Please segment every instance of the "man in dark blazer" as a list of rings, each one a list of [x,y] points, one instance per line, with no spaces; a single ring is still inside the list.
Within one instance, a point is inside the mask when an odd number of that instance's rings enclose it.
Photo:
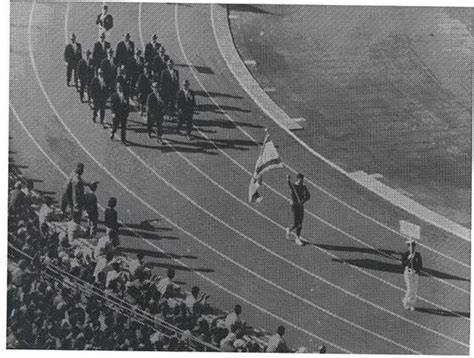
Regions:
[[[137,88],[138,92],[138,100],[140,107],[140,115],[143,116],[146,103],[148,96],[151,90],[152,79],[153,77],[150,64],[146,62],[143,72],[139,75]]]
[[[153,36],[152,34],[151,40],[150,42],[146,44],[145,49],[144,55],[145,59],[145,62],[152,63],[154,58],[158,53],[158,49],[162,46],[161,45],[158,41],[158,37],[155,33]]]
[[[147,115],[148,135],[151,139],[154,124],[156,123],[157,129],[157,137],[159,143],[163,144],[162,138],[163,130],[162,123],[163,125],[164,102],[159,93],[159,85],[156,81],[152,85],[152,92],[148,95],[146,104],[147,110]]]
[[[142,56],[142,50],[137,49],[134,56],[130,58],[125,65],[126,69],[127,81],[129,85],[130,89],[130,96],[136,96],[137,94],[136,88],[139,76],[143,71],[144,63],[144,59]]]
[[[106,58],[107,56],[107,50],[111,47],[109,42],[105,41],[105,35],[106,34],[102,33],[99,35],[99,39],[94,45],[92,54],[92,58],[94,65],[96,75],[97,73],[97,69],[101,66],[102,60]]]
[[[79,61],[82,57],[82,51],[81,44],[76,41],[76,36],[73,32],[70,37],[70,43],[66,45],[64,53],[64,57],[67,67],[66,76],[67,76],[66,80],[68,88],[70,86],[71,76],[74,71],[74,79],[75,87],[78,88],[77,67]]]
[[[77,70],[79,82],[79,92],[81,103],[85,102],[84,101],[84,94],[85,90],[89,88],[91,78],[90,69],[91,58],[90,60],[91,51],[87,50],[86,54],[86,58],[81,58],[77,66]]]
[[[167,69],[164,69],[161,74],[161,91],[165,106],[165,110],[167,113],[170,120],[174,117],[175,113],[175,107],[176,97],[179,90],[179,71],[174,68],[174,64],[172,60],[168,60]]]
[[[90,91],[90,98],[92,102],[93,110],[93,122],[96,122],[97,113],[100,111],[100,123],[105,127],[104,123],[105,111],[105,107],[109,92],[108,91],[104,77],[103,71],[100,67],[97,71],[97,75],[92,81]]]
[[[117,72],[117,68],[116,61],[113,55],[114,55],[113,49],[109,48],[107,51],[107,57],[102,60],[101,65],[104,74],[104,78],[106,83],[106,85],[110,94],[114,92],[115,90],[115,80]]]
[[[86,53],[87,71],[87,79],[86,88],[88,95],[88,100],[89,106],[91,103],[91,91],[90,89],[92,81],[95,75],[95,70],[93,61],[91,57],[92,53],[89,49]]]
[[[195,97],[193,91],[189,88],[190,84],[188,80],[184,80],[183,85],[183,89],[180,90],[177,95],[178,120],[177,131],[180,135],[180,130],[184,122],[186,125],[186,131],[187,139],[191,140],[190,134],[191,134],[194,110],[196,106],[195,101]]]
[[[158,83],[161,79],[161,73],[166,67],[167,61],[169,58],[165,52],[166,52],[165,48],[162,46],[158,49],[158,54],[153,58],[152,67],[153,70],[158,80]]]
[[[119,82],[117,82],[116,87],[116,92],[112,95],[111,100],[111,110],[113,114],[113,127],[111,137],[112,141],[119,125],[120,125],[121,129],[121,142],[126,145],[126,133],[127,121],[129,113],[129,100],[125,95],[123,91],[122,84]]]
[[[118,69],[118,73],[115,80],[115,85],[120,82],[124,94],[127,98],[128,99],[130,94],[130,90],[127,78],[126,70],[124,65],[121,65]]]
[[[133,57],[135,54],[135,46],[134,42],[130,40],[130,35],[131,34],[127,33],[123,35],[123,40],[122,40],[117,44],[116,51],[116,60],[118,65],[125,65],[127,64],[129,59]]]
[[[104,33],[104,35],[112,29],[113,25],[113,17],[112,15],[108,13],[108,6],[103,4],[101,13],[97,15],[96,23],[97,27],[98,25],[99,33]]]

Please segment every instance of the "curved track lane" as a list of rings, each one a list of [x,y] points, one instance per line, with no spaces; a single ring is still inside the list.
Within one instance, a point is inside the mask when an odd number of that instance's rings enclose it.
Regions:
[[[144,127],[137,116],[134,117],[137,133],[130,133],[132,141],[138,145],[127,150],[116,143],[110,144],[102,131],[96,132],[90,121],[90,115],[85,106],[71,102],[78,101],[77,94],[73,94],[73,90],[66,94],[62,93],[55,93],[58,89],[62,92],[62,82],[54,72],[55,68],[45,59],[36,56],[37,49],[47,45],[43,39],[36,39],[32,42],[35,46],[34,52],[38,67],[39,77],[48,79],[48,84],[43,80],[46,92],[52,99],[51,108],[58,108],[57,119],[48,119],[52,116],[47,115],[49,128],[58,131],[55,127],[58,118],[64,118],[64,124],[71,128],[71,134],[77,139],[76,144],[71,143],[71,149],[79,143],[84,145],[97,163],[90,163],[92,173],[103,175],[104,165],[109,173],[117,177],[119,181],[125,184],[136,196],[129,193],[134,199],[146,197],[146,203],[156,203],[148,207],[145,211],[151,210],[155,205],[166,203],[164,207],[167,216],[179,221],[194,235],[206,235],[206,232],[216,232],[218,237],[206,238],[204,243],[208,245],[207,250],[192,240],[179,241],[179,245],[188,245],[192,252],[200,252],[199,261],[204,257],[214,258],[213,250],[220,252],[240,264],[243,272],[238,273],[225,267],[227,261],[217,261],[224,267],[216,271],[216,277],[233,277],[233,275],[240,277],[246,282],[258,282],[262,280],[257,278],[256,273],[268,281],[263,280],[267,284],[255,283],[256,287],[260,288],[257,293],[253,292],[247,292],[247,288],[224,279],[223,288],[232,284],[238,293],[240,289],[246,292],[248,297],[259,302],[265,302],[263,306],[276,308],[278,312],[284,307],[285,316],[297,321],[300,326],[307,326],[309,331],[314,331],[314,319],[319,319],[325,314],[317,313],[308,317],[301,317],[301,312],[305,312],[304,316],[308,316],[308,306],[315,308],[320,307],[327,307],[333,318],[321,318],[331,323],[322,324],[321,327],[325,327],[324,338],[330,340],[334,337],[338,337],[336,343],[350,350],[363,352],[368,350],[382,352],[399,352],[404,345],[396,342],[404,340],[399,330],[388,330],[382,334],[395,340],[393,349],[382,343],[376,343],[378,338],[373,338],[366,344],[360,345],[359,339],[368,340],[363,333],[371,335],[370,331],[377,331],[369,326],[368,332],[360,330],[357,326],[364,327],[369,323],[362,317],[357,317],[361,311],[367,311],[363,304],[358,310],[353,298],[345,297],[335,301],[333,297],[341,294],[334,294],[324,286],[315,286],[314,281],[314,276],[304,277],[296,284],[281,278],[281,272],[285,272],[286,278],[304,276],[290,264],[295,261],[299,266],[303,267],[316,260],[319,264],[323,262],[322,273],[314,265],[309,265],[307,270],[327,277],[331,280],[335,279],[334,273],[339,273],[338,266],[348,266],[329,261],[326,255],[320,254],[316,255],[316,250],[301,250],[281,240],[276,241],[274,237],[282,237],[281,230],[272,230],[266,234],[260,229],[269,225],[260,219],[255,219],[253,214],[247,208],[243,209],[228,199],[228,194],[221,193],[211,181],[202,179],[201,175],[207,173],[212,177],[216,175],[215,167],[226,169],[218,172],[218,178],[213,179],[224,188],[229,188],[236,197],[245,197],[246,183],[240,189],[235,189],[235,183],[241,185],[249,179],[235,181],[233,177],[239,177],[241,171],[229,164],[228,159],[223,159],[212,145],[205,147],[200,143],[194,144],[183,143],[177,136],[168,136],[174,147],[169,150],[153,144],[144,143],[144,134],[138,130]],[[203,113],[207,111],[201,111],[198,120],[198,127],[213,133],[209,133],[215,143],[221,143],[223,150],[233,156],[238,153],[239,162],[248,163],[254,160],[253,155],[249,155],[249,151],[241,148],[237,145],[215,137],[228,136],[232,141],[232,133],[235,142],[241,141],[242,147],[248,146],[255,147],[248,142],[244,142],[236,136],[234,128],[226,128],[218,113],[206,113],[205,119]],[[162,17],[158,32],[167,35],[165,45],[174,59],[179,53],[173,44],[178,34],[168,33],[171,24],[166,21],[173,12],[174,8],[164,5],[157,11],[149,11],[142,15],[142,21],[145,27],[154,24],[153,20],[145,20],[150,13],[155,19],[158,12]],[[463,320],[458,317],[453,317],[440,320],[434,315],[428,315],[419,313],[420,315],[407,315],[409,320],[415,319],[428,327],[434,324],[432,330],[440,330],[440,332],[458,337],[458,333],[449,328],[453,326],[459,328]],[[252,245],[242,240],[242,235],[235,236],[236,231],[230,230],[229,226],[235,228],[249,238],[258,237],[258,241],[262,246],[270,247],[285,254],[289,261],[289,267],[279,262],[263,253],[256,252],[256,256],[242,257],[242,252],[249,253],[255,251]],[[137,6],[127,6],[124,10],[116,13],[119,30],[114,32],[114,36],[123,30],[138,34],[138,30],[131,19],[130,13],[139,14]],[[214,216],[221,217],[220,222],[216,223],[214,218],[200,214],[196,208],[189,205],[189,200],[184,200],[183,195],[178,195],[164,182],[158,183],[156,174],[177,188],[181,192],[206,209],[209,213],[214,212]],[[79,24],[88,18],[92,18],[95,12],[93,8],[70,12],[75,14],[74,18],[69,19],[68,25],[72,28],[82,28]],[[453,304],[456,308],[462,306],[465,300],[461,298],[456,301],[446,301],[444,296],[439,297],[439,284],[432,284],[433,299],[441,298],[441,302]],[[387,294],[376,297],[378,304],[383,305],[391,301],[389,309],[395,311],[400,310],[398,296],[396,302],[388,298],[394,294]],[[440,343],[440,347],[430,347],[431,350],[444,351],[441,345],[448,349],[458,351],[460,345],[449,339]],[[355,292],[365,294],[370,298],[370,281],[366,282],[368,278],[362,279],[358,275],[357,281],[362,281],[360,292],[358,287],[354,289]],[[264,206],[261,211],[268,217],[272,217],[277,222],[285,222],[283,215]],[[280,210],[284,208],[286,211],[286,203],[279,198],[268,195],[268,200],[269,206],[273,204]],[[337,284],[353,289],[354,285],[349,282],[354,270],[350,267],[343,271],[348,277]],[[335,311],[337,316],[357,323],[349,328],[334,322],[334,315]],[[90,39],[97,34],[92,27],[88,33],[84,32],[79,35],[79,39]],[[401,276],[395,272],[382,274],[399,284]],[[359,338],[347,339],[340,336],[339,330],[345,331],[355,337],[360,336]],[[340,308],[348,305],[359,311],[358,315]],[[60,26],[54,25],[50,35],[54,38],[58,38],[57,31]],[[443,277],[458,284],[464,285],[462,280],[452,278],[460,276]],[[67,98],[71,101],[65,109],[61,101],[55,98]],[[214,75],[227,79],[228,73],[224,76],[213,67]],[[75,149],[77,155],[72,155],[75,159],[83,156],[81,150]],[[223,212],[220,203],[228,205],[229,211]],[[130,216],[142,217],[144,211],[137,213],[130,213]],[[180,37],[192,42],[193,37],[180,35]],[[344,243],[345,238],[337,236],[334,240]],[[378,316],[381,322],[385,321],[381,312],[372,317]],[[312,287],[314,294],[307,294],[305,289]],[[152,185],[158,193],[150,192],[148,185]],[[69,138],[63,132],[55,138]],[[220,97],[216,95],[222,108],[231,105],[221,104]],[[38,23],[41,23],[43,14],[40,12]],[[407,321],[402,321],[401,326],[410,325]],[[176,147],[183,156],[176,156]],[[140,183],[147,183],[147,188],[140,187]],[[251,228],[242,225],[242,221],[246,224],[251,223]],[[47,130],[41,135],[46,136],[51,133]],[[256,257],[260,258],[263,262],[254,262]],[[299,337],[295,342],[306,342]],[[113,163],[119,157],[122,163]],[[248,122],[248,118],[241,123],[245,126]],[[432,340],[428,338],[431,333],[427,332],[425,339]],[[212,193],[212,199],[209,203],[209,193]],[[318,226],[318,234],[324,234]],[[373,257],[374,253],[370,252],[367,257]],[[281,293],[288,290],[287,297]],[[196,227],[195,222],[200,222],[200,227]],[[196,168],[200,169],[202,173],[196,173]],[[182,66],[181,70],[184,74],[186,69]],[[256,309],[249,306],[249,312]],[[190,167],[190,163],[194,164],[197,168]],[[202,125],[207,120],[208,127]],[[185,21],[189,26],[189,17]],[[280,185],[281,193],[285,189]],[[200,188],[200,192],[196,193],[196,188]],[[205,261],[214,261],[214,259],[205,259]],[[329,230],[326,234],[334,235]],[[250,268],[251,273],[243,268]],[[225,127],[214,128],[214,125]],[[264,295],[268,302],[261,298]],[[64,7],[56,13],[64,11]],[[136,204],[132,210],[138,209]],[[287,305],[283,305],[283,301],[287,301]],[[183,31],[189,31],[190,26]],[[204,74],[206,78],[212,75]],[[130,199],[124,199],[131,204]],[[427,316],[434,318],[426,320]],[[326,293],[330,297],[323,297]],[[406,314],[402,310],[399,314]],[[26,118],[30,117],[27,111]],[[319,305],[313,304],[315,300]],[[407,347],[410,352],[414,350]],[[216,254],[222,259],[222,255]],[[355,302],[361,302],[357,298]],[[250,101],[247,106],[251,107]],[[138,43],[136,35],[135,42]],[[45,144],[49,146],[50,141]],[[247,168],[252,167],[246,164]],[[206,88],[216,88],[206,86]],[[200,107],[205,109],[210,107]],[[117,183],[113,184],[117,188]],[[272,285],[269,281],[277,285]],[[294,292],[293,296],[289,292]],[[203,63],[208,64],[207,60]],[[195,49],[192,45],[190,48]],[[204,105],[208,104],[203,101]]]

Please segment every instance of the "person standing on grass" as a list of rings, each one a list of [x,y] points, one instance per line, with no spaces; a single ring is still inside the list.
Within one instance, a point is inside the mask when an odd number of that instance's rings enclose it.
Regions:
[[[291,193],[291,198],[292,204],[291,206],[294,220],[292,228],[288,227],[286,229],[286,238],[290,240],[290,233],[296,229],[296,236],[295,243],[300,246],[303,246],[304,244],[300,237],[301,235],[303,221],[304,215],[304,205],[311,197],[309,192],[307,188],[304,184],[304,175],[298,172],[297,176],[297,180],[293,183],[291,182],[291,178],[289,175],[287,178]]]

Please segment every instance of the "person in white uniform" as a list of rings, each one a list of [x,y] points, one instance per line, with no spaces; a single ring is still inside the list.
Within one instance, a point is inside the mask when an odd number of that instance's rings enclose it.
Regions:
[[[415,250],[417,244],[412,239],[407,241],[408,248],[407,252],[403,253],[402,258],[402,265],[404,269],[404,278],[406,285],[407,290],[405,295],[402,301],[404,309],[414,311],[416,303],[417,298],[417,294],[419,282],[419,274],[422,268],[422,258],[420,253]]]

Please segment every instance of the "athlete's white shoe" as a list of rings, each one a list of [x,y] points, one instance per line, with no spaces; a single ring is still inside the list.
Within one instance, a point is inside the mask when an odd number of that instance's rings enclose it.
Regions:
[[[288,226],[286,229],[286,239],[289,240],[290,240],[290,229]]]
[[[297,245],[302,246],[304,245],[303,241],[298,237],[296,237],[295,242]]]

